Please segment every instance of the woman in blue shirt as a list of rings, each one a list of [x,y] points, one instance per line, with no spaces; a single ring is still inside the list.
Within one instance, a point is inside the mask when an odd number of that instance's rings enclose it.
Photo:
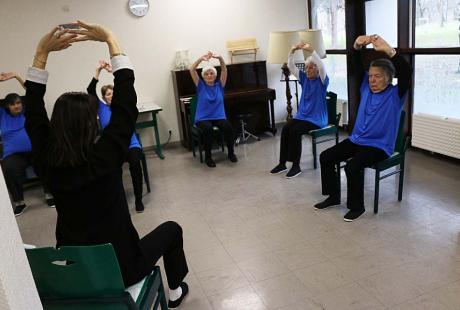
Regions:
[[[329,79],[326,73],[325,67],[317,53],[308,43],[299,43],[291,48],[288,58],[288,66],[290,71],[299,81],[302,88],[302,93],[297,113],[282,129],[280,145],[280,153],[279,164],[269,172],[272,174],[277,174],[287,170],[286,163],[288,161],[293,162],[290,171],[286,174],[286,178],[292,178],[301,175],[300,162],[302,147],[302,136],[312,130],[321,128],[327,125],[328,119],[326,96]],[[300,49],[306,50],[312,53],[305,62],[305,71],[299,71],[294,62],[294,52]]]
[[[390,59],[377,59],[370,63],[369,72],[365,72],[360,89],[361,97],[356,121],[351,136],[347,139],[321,153],[320,157],[321,169],[322,191],[323,195],[328,195],[328,198],[314,206],[317,210],[340,204],[337,182],[336,164],[342,161],[347,161],[345,168],[347,179],[347,206],[349,211],[344,217],[344,221],[353,221],[362,215],[365,211],[363,194],[364,188],[364,169],[392,155],[399,125],[400,116],[406,97],[412,70],[407,61],[392,48],[384,39],[377,35],[368,36],[363,35],[358,37],[354,43],[354,48],[357,54],[362,47],[372,43],[376,51],[384,52]],[[398,85],[391,85],[392,80],[396,73],[398,77]],[[356,64],[358,71],[362,65],[359,60]],[[360,59],[359,55],[355,55],[354,59]]]
[[[230,123],[226,118],[224,103],[224,89],[227,77],[227,69],[222,56],[216,54],[209,51],[209,52],[196,60],[191,66],[190,71],[191,76],[197,88],[196,92],[197,96],[197,105],[195,117],[195,125],[202,130],[202,136],[205,152],[205,162],[208,167],[217,167],[211,156],[212,141],[213,135],[213,126],[218,127],[223,133],[227,144],[228,152],[228,159],[232,162],[237,162],[237,158],[234,152],[234,132]],[[202,70],[201,74],[203,79],[200,79],[196,70],[197,66],[203,61],[208,61],[212,58],[219,59],[221,70],[220,75],[220,79],[216,82],[217,74],[217,70],[212,66],[205,66]]]
[[[133,133],[127,155],[127,161],[129,164],[129,168],[132,180],[133,188],[135,199],[135,208],[136,212],[140,213],[144,211],[144,206],[142,200],[143,184],[142,179],[143,177],[141,164],[142,152],[142,148],[137,138],[135,133]],[[98,82],[101,71],[105,69],[107,72],[111,73],[112,71],[111,65],[105,61],[101,60],[96,68],[96,72],[95,75],[87,88],[88,93],[95,96],[98,100],[98,115],[102,129],[105,128],[109,123],[111,116],[111,105],[113,94],[113,85],[104,85],[101,89],[101,93],[104,101],[99,99],[96,92],[96,86]]]
[[[26,207],[24,197],[23,186],[26,180],[26,168],[32,165],[31,152],[32,148],[31,143],[24,126],[25,122],[23,101],[21,97],[15,93],[9,93],[4,100],[4,108],[0,108],[0,129],[3,146],[3,152],[1,165],[3,170],[6,185],[11,196],[15,216],[22,215]],[[24,88],[24,81],[17,73],[11,72],[4,72],[0,74],[0,81],[5,81],[15,78]],[[44,186],[45,196],[48,206],[54,207],[54,200],[46,186]]]

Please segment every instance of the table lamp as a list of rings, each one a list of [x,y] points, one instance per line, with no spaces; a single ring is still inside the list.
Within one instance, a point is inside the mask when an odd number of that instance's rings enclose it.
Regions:
[[[292,46],[299,42],[298,31],[279,31],[275,32],[271,32],[269,38],[269,42],[267,62],[271,64],[282,64],[282,72],[284,76],[284,80],[286,84],[287,114],[286,120],[290,120],[292,117],[292,110],[291,101],[292,97],[290,89],[289,80],[290,71],[287,65],[287,58]]]

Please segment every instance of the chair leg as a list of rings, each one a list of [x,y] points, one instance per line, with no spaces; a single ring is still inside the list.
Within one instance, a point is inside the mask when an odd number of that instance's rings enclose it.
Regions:
[[[340,143],[339,142],[339,132],[337,128],[337,131],[335,135],[336,135],[336,139],[334,140],[336,140],[336,144]]]
[[[380,171],[377,168],[375,171],[375,181],[374,198],[374,213],[376,214],[378,213],[378,209],[379,191]]]
[[[314,169],[317,169],[317,155],[316,142],[316,138],[313,138],[312,136],[312,145],[313,157],[313,161]]]
[[[161,309],[163,310],[167,310],[168,308],[167,304],[166,299],[164,288],[162,281],[163,280],[161,280],[158,297],[160,300]]]
[[[402,199],[403,188],[404,178],[404,173],[405,159],[403,159],[400,164],[399,180],[398,193],[398,201],[401,201]]]

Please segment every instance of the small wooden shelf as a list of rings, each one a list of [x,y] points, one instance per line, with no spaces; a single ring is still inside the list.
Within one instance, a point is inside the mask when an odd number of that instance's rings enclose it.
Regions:
[[[245,39],[235,40],[230,40],[226,42],[228,52],[230,53],[231,57],[231,63],[233,63],[233,58],[234,56],[245,55],[249,55],[253,54],[254,56],[254,61],[256,61],[256,55],[258,50],[256,38],[249,38]]]

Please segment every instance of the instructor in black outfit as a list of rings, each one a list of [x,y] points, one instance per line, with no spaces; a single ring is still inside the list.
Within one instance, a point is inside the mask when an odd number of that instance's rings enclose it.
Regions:
[[[138,114],[136,93],[134,87],[134,73],[129,58],[124,55],[114,35],[104,27],[78,21],[80,29],[60,31],[55,28],[41,39],[37,47],[32,67],[28,70],[26,85],[26,129],[32,143],[33,158],[38,168],[38,174],[46,179],[55,198],[57,214],[56,238],[58,247],[65,245],[88,245],[111,243],[116,253],[125,285],[129,286],[139,281],[151,272],[158,259],[163,256],[165,269],[170,291],[169,308],[177,308],[189,290],[184,280],[188,270],[183,248],[182,228],[175,222],[165,222],[141,239],[131,221],[122,181],[122,165],[125,160],[129,144]],[[65,93],[58,98],[53,109],[51,120],[48,119],[43,100],[45,93],[48,73],[45,69],[49,52],[65,49],[75,42],[87,40],[105,42],[109,48],[114,74],[114,94],[112,102],[112,116],[108,125],[99,138],[97,122],[97,102],[86,93],[75,92]]]

